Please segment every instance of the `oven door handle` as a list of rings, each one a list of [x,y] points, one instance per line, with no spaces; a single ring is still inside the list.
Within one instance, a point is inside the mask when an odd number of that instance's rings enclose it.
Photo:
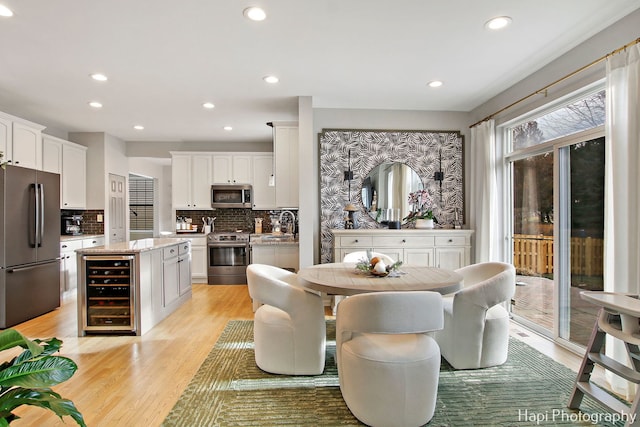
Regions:
[[[218,242],[214,243],[208,243],[208,247],[211,248],[227,248],[240,247],[238,248],[247,247],[248,249],[249,245],[246,243],[230,242]]]

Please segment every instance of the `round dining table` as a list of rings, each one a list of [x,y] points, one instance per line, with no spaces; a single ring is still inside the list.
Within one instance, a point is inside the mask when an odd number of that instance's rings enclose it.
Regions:
[[[457,291],[462,288],[463,277],[455,271],[439,268],[415,265],[402,265],[398,270],[397,274],[391,274],[385,277],[375,276],[369,273],[356,270],[356,263],[330,263],[310,266],[299,270],[298,275],[302,287],[332,295],[340,295],[349,296],[364,293],[386,291],[431,291],[438,292],[444,295]]]

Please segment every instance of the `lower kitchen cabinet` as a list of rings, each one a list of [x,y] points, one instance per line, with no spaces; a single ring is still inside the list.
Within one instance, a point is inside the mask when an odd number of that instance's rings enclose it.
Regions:
[[[347,253],[370,250],[386,254],[395,260],[399,260],[406,264],[430,266],[454,270],[467,265],[471,264],[471,240],[474,230],[449,229],[427,230],[405,229],[398,230],[378,229],[373,230],[359,229],[357,230],[332,230],[334,237],[334,262],[340,262]]]
[[[291,244],[281,243],[279,244],[260,244],[252,246],[252,263],[270,265],[296,272],[299,270],[299,248],[298,244]]]

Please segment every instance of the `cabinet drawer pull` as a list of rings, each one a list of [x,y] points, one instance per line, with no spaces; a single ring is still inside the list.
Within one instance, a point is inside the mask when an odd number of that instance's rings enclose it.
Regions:
[[[171,248],[170,253],[174,253],[175,251],[176,250],[172,249]]]
[[[69,246],[66,245],[62,245],[62,248],[66,248]]]
[[[451,239],[449,239],[448,242],[451,243],[454,241]]]
[[[403,238],[402,243],[406,243],[406,239],[404,239]]]
[[[360,240],[356,239],[355,238],[354,243],[358,243],[359,241]]]

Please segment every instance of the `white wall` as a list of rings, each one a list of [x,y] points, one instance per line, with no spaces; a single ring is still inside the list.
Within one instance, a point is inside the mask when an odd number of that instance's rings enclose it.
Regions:
[[[89,132],[73,133],[69,133],[69,140],[82,145],[88,147],[87,154],[87,209],[98,210],[105,210],[105,162],[104,158],[105,146],[104,132]]]
[[[563,55],[556,60],[538,70],[532,70],[532,74],[517,83],[473,110],[471,114],[471,124],[484,118],[520,99],[558,80],[591,63],[601,57],[633,41],[639,37],[640,19],[640,8],[614,24]],[[549,89],[546,94],[540,94],[521,104],[504,112],[495,119],[497,123],[504,122],[565,95],[605,77],[604,61]]]

